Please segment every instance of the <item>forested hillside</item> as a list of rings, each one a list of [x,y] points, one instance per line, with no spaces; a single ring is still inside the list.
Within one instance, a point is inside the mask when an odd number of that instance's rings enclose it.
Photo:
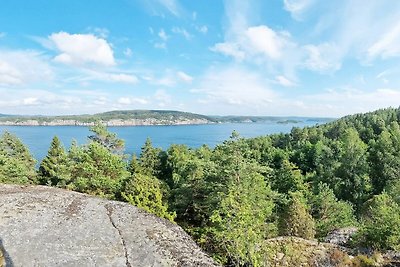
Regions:
[[[56,136],[51,144],[48,155],[40,164],[39,170],[35,171],[35,161],[21,142],[10,133],[4,133],[0,140],[0,183],[34,183],[60,187],[128,202],[181,225],[203,248],[221,263],[230,266],[266,266],[272,260],[269,253],[272,249],[267,240],[279,236],[292,236],[322,240],[330,231],[344,227],[353,226],[359,228],[350,245],[354,248],[366,248],[373,251],[400,250],[400,109],[389,108],[369,113],[350,116],[322,125],[302,129],[294,127],[290,134],[278,134],[248,139],[241,138],[239,133],[233,132],[231,138],[213,148],[205,146],[195,149],[182,145],[173,145],[165,151],[152,146],[151,140],[147,140],[140,155],[127,156],[124,150],[124,142],[100,124],[91,128],[93,134],[86,145],[78,146],[74,141],[67,152]]]
[[[13,125],[17,126],[22,125],[36,126],[53,125],[68,125],[91,126],[96,123],[100,122],[109,126],[125,126],[148,125],[168,125],[191,124],[224,123],[266,122],[285,123],[296,123],[310,120],[316,122],[322,123],[333,120],[329,118],[286,117],[260,116],[210,116],[186,112],[167,110],[116,110],[90,115],[77,115],[55,116],[31,116],[9,115],[0,114],[0,125]]]

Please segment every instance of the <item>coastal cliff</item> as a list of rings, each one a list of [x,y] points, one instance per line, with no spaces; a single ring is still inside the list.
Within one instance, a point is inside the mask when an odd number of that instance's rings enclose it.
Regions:
[[[180,118],[168,120],[167,118],[162,120],[154,118],[149,118],[147,119],[130,119],[122,120],[124,119],[99,120],[103,124],[107,126],[140,126],[163,125],[196,125],[214,123],[210,121],[205,119],[194,119]],[[47,120],[46,121],[34,119],[28,119],[26,120],[6,120],[0,121],[0,125],[5,126],[91,126],[95,125],[95,121],[88,122],[77,120],[65,120],[61,119]]]

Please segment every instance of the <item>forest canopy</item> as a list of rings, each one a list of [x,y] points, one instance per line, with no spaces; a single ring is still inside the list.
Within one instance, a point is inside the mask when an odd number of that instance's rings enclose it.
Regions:
[[[47,155],[40,164],[39,170],[35,170],[35,160],[17,137],[6,131],[0,138],[0,183],[39,184],[64,188],[116,200],[126,201],[158,216],[175,222],[184,228],[204,250],[211,254],[217,261],[228,266],[263,266],[267,264],[265,240],[279,236],[290,236],[322,240],[332,230],[351,226],[359,228],[352,245],[377,250],[400,250],[400,109],[388,108],[365,114],[352,115],[326,124],[303,128],[293,128],[289,134],[276,134],[247,139],[234,132],[229,139],[213,148],[204,145],[199,148],[190,148],[184,145],[172,145],[166,150],[153,147],[150,138],[143,145],[140,155],[126,155],[124,149],[124,142],[100,124],[93,126],[87,144],[79,146],[74,141],[67,151],[58,138],[54,137]]]

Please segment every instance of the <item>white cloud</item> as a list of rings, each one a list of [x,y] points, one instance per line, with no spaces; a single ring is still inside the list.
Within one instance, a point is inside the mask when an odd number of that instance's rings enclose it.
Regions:
[[[189,83],[191,83],[193,81],[193,77],[189,75],[182,71],[178,71],[177,74],[178,78],[183,81]]]
[[[308,55],[304,65],[307,68],[311,70],[323,73],[333,71],[340,69],[341,65],[342,56],[340,51],[335,44],[325,43],[317,46],[315,45],[308,45],[303,47],[307,51]]]
[[[109,81],[127,83],[134,84],[138,83],[139,80],[138,79],[135,75],[125,74],[105,74],[105,80]]]
[[[303,13],[313,4],[314,0],[284,0],[284,6],[285,10],[286,10],[291,13],[291,14],[294,19],[301,20]]]
[[[202,26],[197,28],[198,31],[204,34],[207,34],[208,30],[208,27],[205,25]]]
[[[156,101],[157,105],[162,108],[166,107],[166,106],[171,104],[172,102],[172,96],[168,94],[165,90],[161,89],[155,92],[154,96],[153,96]]]
[[[373,58],[380,56],[383,58],[386,58],[396,56],[400,56],[400,22],[398,22],[394,27],[389,29],[388,31],[383,33],[379,39],[371,46],[368,48],[367,52],[370,57]]]
[[[95,27],[88,27],[87,30],[88,32],[92,32],[94,33],[98,36],[104,39],[105,39],[109,36],[110,32],[107,28]]]
[[[169,37],[164,30],[165,29],[161,29],[158,34],[158,35],[163,41],[167,41],[169,38]]]
[[[351,88],[345,88],[343,89],[333,89],[322,93],[303,96],[301,99],[305,106],[298,111],[306,115],[313,115],[318,114],[318,116],[341,116],[374,110],[391,106],[394,107],[398,107],[400,98],[400,90],[398,89],[384,88],[368,91]]]
[[[118,104],[125,105],[130,105],[139,104],[143,105],[148,104],[148,102],[147,100],[143,98],[129,97],[122,97],[117,100]]]
[[[84,75],[82,76],[84,77],[80,77],[76,80],[83,82],[86,81],[97,81],[114,82],[119,83],[136,84],[140,81],[139,80],[136,76],[132,74],[122,73],[116,73],[102,72],[90,70],[82,70]]]
[[[240,114],[241,112],[252,113],[256,112],[258,114],[264,109],[268,109],[268,107],[277,97],[275,93],[268,88],[267,82],[258,75],[248,70],[236,67],[229,67],[225,68],[212,68],[200,79],[200,83],[195,89],[191,90],[192,93],[199,94],[199,99],[202,104],[204,109],[200,110],[203,112],[211,107],[214,112],[218,111],[218,114]]]
[[[35,105],[39,105],[40,103],[38,98],[36,97],[28,97],[30,98],[26,98],[22,99],[22,104],[28,106]]]
[[[296,79],[296,74],[295,70],[299,67],[304,57],[305,51],[291,40],[291,35],[285,31],[275,31],[264,24],[259,26],[248,27],[243,30],[232,34],[229,30],[224,43],[218,43],[211,47],[211,51],[218,52],[224,55],[233,57],[237,61],[243,64],[257,65],[258,67],[263,64],[265,72],[271,72],[274,76],[278,73],[282,73],[286,76],[292,79]]]
[[[245,57],[245,52],[241,50],[239,45],[235,43],[232,43],[227,42],[223,43],[218,43],[209,49],[214,52],[218,52],[225,55],[226,56],[231,56],[235,58],[237,60],[243,60]]]
[[[160,4],[162,4],[169,12],[178,17],[179,17],[181,10],[181,8],[177,0],[158,0]]]
[[[192,36],[189,32],[188,33],[186,29],[178,27],[173,27],[172,30],[173,33],[183,35],[185,39],[189,40],[193,37]]]
[[[276,77],[276,82],[281,85],[287,87],[291,87],[296,86],[296,83],[290,80],[284,76],[281,75]]]
[[[132,57],[133,53],[131,49],[130,48],[126,48],[123,52],[125,56],[129,58]]]
[[[60,112],[67,109],[69,112],[74,114],[82,112],[82,99],[75,96],[69,96],[58,94],[45,90],[33,90],[29,89],[19,90],[0,88],[0,94],[2,97],[0,100],[0,108],[4,113],[17,114],[50,114],[54,115],[54,112]]]
[[[285,47],[288,43],[287,38],[287,33],[279,33],[274,31],[265,25],[260,25],[262,26],[250,27],[245,32],[246,39],[242,41],[243,43],[241,44],[249,53],[262,54],[272,59],[279,59]]]
[[[59,52],[61,53],[54,58],[55,61],[71,65],[75,65],[94,64],[106,66],[111,66],[116,65],[111,45],[104,39],[91,34],[71,34],[64,32],[60,32],[58,33],[54,33],[48,37],[50,41],[52,41],[55,47]]]
[[[21,51],[17,50],[13,51],[5,50],[0,50],[0,85],[5,85],[10,86],[17,85],[21,85],[32,82],[44,82],[52,80],[54,74],[50,66],[48,65],[47,60],[42,54],[34,51]]]
[[[150,84],[159,86],[168,87],[173,87],[177,85],[177,84],[181,82],[188,83],[192,83],[193,79],[193,77],[182,71],[177,71],[169,69],[165,69],[164,74],[158,74],[158,77],[153,74],[148,74],[140,78],[146,81]]]
[[[154,48],[159,49],[161,49],[165,50],[167,48],[165,43],[155,43],[154,46]]]
[[[99,97],[95,99],[91,102],[95,105],[97,105],[102,106],[107,104],[108,103],[108,99],[105,97]]]

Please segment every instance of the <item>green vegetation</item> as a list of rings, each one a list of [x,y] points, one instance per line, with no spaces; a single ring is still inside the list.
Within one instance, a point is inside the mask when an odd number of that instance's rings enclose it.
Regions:
[[[351,245],[378,250],[400,250],[400,109],[389,108],[366,114],[353,115],[326,124],[313,127],[295,128],[288,134],[277,134],[249,139],[242,138],[234,131],[230,139],[212,149],[204,145],[196,150],[183,145],[173,145],[165,151],[154,147],[148,138],[139,156],[133,155],[130,159],[124,153],[123,141],[109,132],[105,126],[98,124],[91,128],[93,134],[85,145],[78,146],[74,142],[67,152],[57,138],[53,139],[47,156],[42,162],[36,174],[34,161],[28,151],[16,137],[6,132],[0,139],[0,181],[11,183],[37,183],[65,188],[131,203],[159,216],[175,222],[184,228],[204,250],[225,266],[264,266],[283,261],[300,263],[306,260],[299,256],[294,244],[281,242],[275,237],[282,235],[322,240],[330,231],[343,227],[354,226],[360,228]],[[329,261],[358,266],[366,266],[370,259],[360,255],[352,262],[337,250],[330,250]],[[282,252],[286,257],[281,258]]]
[[[5,132],[0,138],[0,182],[3,183],[26,184],[27,183],[36,183],[37,176],[35,169],[35,164],[36,162],[28,150],[20,140],[15,136],[8,132]]]
[[[17,125],[26,123],[30,123],[32,125],[44,125],[48,124],[63,125],[67,124],[80,125],[94,124],[94,123],[98,122],[118,124],[119,121],[124,122],[128,122],[128,126],[132,124],[132,120],[140,121],[145,124],[171,125],[180,123],[185,121],[195,123],[232,123],[255,122],[265,122],[267,121],[279,123],[297,123],[303,121],[309,120],[309,118],[283,117],[259,116],[209,116],[185,112],[165,110],[119,110],[89,115],[50,116],[22,116],[12,115],[14,116],[0,114],[0,124],[12,124]],[[323,123],[332,120],[321,118],[316,120]]]

